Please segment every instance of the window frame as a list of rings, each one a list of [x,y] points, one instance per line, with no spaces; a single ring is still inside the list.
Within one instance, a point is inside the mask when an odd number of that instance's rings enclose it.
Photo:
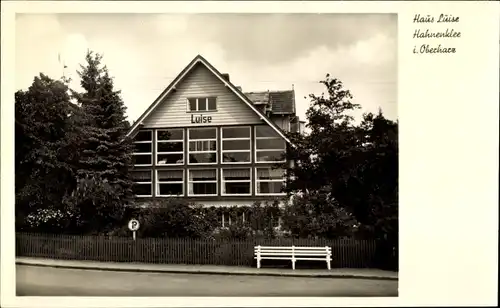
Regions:
[[[185,169],[156,169],[156,185],[155,196],[158,197],[181,197],[185,196],[185,173],[186,175]],[[182,184],[182,194],[178,195],[164,195],[160,194],[160,184]],[[182,181],[160,181],[159,172],[167,172],[169,171],[182,171]]]
[[[221,151],[220,156],[220,160],[221,164],[248,164],[252,163],[252,139],[251,126],[231,126],[227,127],[221,127],[220,130],[220,137],[221,143],[220,147]],[[248,128],[249,136],[248,138],[242,137],[244,138],[224,138],[223,135],[223,130],[226,129],[232,129],[235,128]],[[223,144],[224,145],[224,140],[228,141],[247,140],[249,141],[249,146],[248,150],[224,150]],[[224,153],[248,153],[249,155],[249,160],[244,162],[225,162],[224,159]]]
[[[153,197],[153,188],[154,190],[153,183],[153,170],[131,170],[131,172],[145,172],[149,171],[151,175],[151,177],[150,181],[140,181],[140,182],[133,180],[134,184],[150,184],[151,195],[138,195],[134,194],[135,197],[140,198],[144,198]]]
[[[184,165],[185,159],[185,129],[183,128],[178,128],[168,129],[164,128],[166,129],[159,129],[155,130],[155,140],[156,138],[155,147],[155,164],[159,166],[173,166]],[[158,159],[159,155],[164,155],[167,154],[182,154],[182,163],[164,164],[159,164],[159,160]],[[173,130],[178,130],[182,131],[182,140],[177,139],[175,140],[159,140],[158,137],[158,132],[169,131],[175,131]],[[179,143],[177,142],[182,142],[183,147],[182,151],[170,152],[159,152],[159,143]]]
[[[286,162],[286,158],[282,160],[264,161],[259,161],[258,157],[258,153],[261,152],[271,152],[282,151],[286,156],[287,146],[287,142],[280,136],[262,137],[258,137],[257,134],[257,127],[267,127],[264,125],[258,125],[254,126],[254,151],[255,163],[257,164],[282,163]],[[277,149],[279,148],[271,149],[259,149],[257,148],[258,140],[271,140],[275,139],[278,139],[284,142],[284,149]],[[267,126],[268,127],[272,128],[273,127]]]
[[[285,196],[286,194],[285,192],[275,193],[260,193],[258,184],[262,182],[267,183],[276,182],[280,182],[284,184],[283,186],[287,185],[286,184],[286,169],[282,168],[277,168],[273,169],[273,168],[269,166],[270,167],[256,167],[254,168],[255,176],[255,195],[258,196]],[[281,169],[283,170],[283,179],[281,180],[275,180],[277,179],[271,180],[259,180],[258,175],[258,169],[268,169],[272,170]]]
[[[218,179],[219,181],[218,175],[217,168],[197,168],[195,169],[187,169],[187,196],[190,197],[211,197],[218,196],[219,190]],[[190,191],[190,184],[193,183],[215,183],[216,190],[215,194],[191,194]],[[203,170],[214,170],[215,172],[215,180],[205,181],[191,181],[190,179],[190,175],[192,171],[201,171]]]
[[[253,181],[252,172],[252,168],[248,167],[249,168],[220,168],[221,176],[221,182],[220,180],[221,186],[221,196],[252,196],[252,179]],[[225,183],[245,183],[248,182],[249,184],[249,193],[247,194],[229,194],[224,192],[225,190]],[[224,170],[237,170],[240,169],[248,169],[249,173],[249,180],[233,180],[225,181],[224,178]]]
[[[138,164],[134,163],[133,166],[136,167],[149,167],[153,165],[153,138],[154,140],[153,131],[152,129],[147,129],[149,130],[139,130],[136,135],[141,132],[150,132],[151,134],[151,140],[149,141],[133,141],[133,144],[151,144],[151,152],[147,153],[137,153],[135,151],[131,154],[134,156],[144,156],[149,155],[151,158],[151,163],[149,164]]]
[[[220,155],[217,155],[218,151],[218,139],[217,137],[218,131],[217,127],[208,127],[204,128],[188,128],[187,131],[187,165],[214,165],[218,164],[218,156]],[[190,149],[190,144],[192,141],[194,142],[203,141],[201,142],[208,141],[215,141],[215,146],[216,144],[215,150],[205,151],[196,151],[192,152]],[[190,137],[190,132],[193,130],[215,130],[215,138],[213,139],[195,139],[191,140]],[[210,153],[215,153],[215,162],[211,162],[193,163],[190,162],[190,154],[212,154]]]
[[[189,113],[194,113],[213,112],[217,112],[218,101],[217,96],[207,96],[203,97],[187,97],[186,100],[186,111]],[[207,110],[199,110],[199,100],[201,100],[202,99],[206,100],[205,101]],[[211,98],[215,99],[215,109],[208,109],[209,105],[209,104],[208,100]],[[196,99],[196,110],[191,110],[190,102],[189,100],[191,99]]]

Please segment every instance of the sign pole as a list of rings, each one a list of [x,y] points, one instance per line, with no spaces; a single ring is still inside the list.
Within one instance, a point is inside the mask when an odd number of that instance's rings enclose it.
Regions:
[[[128,227],[130,231],[132,231],[133,239],[135,242],[136,238],[136,232],[139,228],[140,224],[138,220],[134,219],[131,219],[129,222]]]

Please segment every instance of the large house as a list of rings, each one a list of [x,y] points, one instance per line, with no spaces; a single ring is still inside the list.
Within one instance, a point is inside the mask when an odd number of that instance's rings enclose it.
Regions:
[[[132,174],[136,184],[135,193],[137,198],[145,201],[169,197],[187,198],[194,202],[210,206],[239,205],[249,205],[258,200],[264,201],[284,195],[281,190],[285,182],[283,169],[274,169],[273,165],[282,160],[282,155],[291,144],[283,132],[301,130],[304,123],[295,115],[295,99],[294,90],[243,93],[241,88],[232,84],[228,74],[222,74],[205,59],[198,54],[136,121],[131,128],[128,135],[134,138],[134,165]]]

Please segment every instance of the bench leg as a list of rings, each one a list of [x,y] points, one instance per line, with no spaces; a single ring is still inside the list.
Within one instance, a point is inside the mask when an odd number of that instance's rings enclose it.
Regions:
[[[295,270],[295,264],[296,260],[294,259],[292,259],[292,269]]]
[[[261,262],[260,258],[257,258],[257,268],[260,268],[261,266]]]
[[[331,270],[331,259],[329,258],[328,257],[326,263],[327,261],[327,266],[328,270]]]

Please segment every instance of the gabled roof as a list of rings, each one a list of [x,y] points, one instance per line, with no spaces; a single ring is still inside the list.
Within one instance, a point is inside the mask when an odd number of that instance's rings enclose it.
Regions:
[[[285,91],[272,91],[252,92],[248,92],[244,94],[251,99],[255,104],[263,103],[264,100],[268,104],[270,111],[274,114],[295,114],[295,95],[294,90],[287,90]]]
[[[128,136],[134,133],[141,124],[160,104],[175,88],[180,81],[199,63],[205,66],[210,71],[230,89],[236,95],[245,103],[263,120],[277,132],[284,139],[293,146],[293,145],[280,128],[274,123],[264,114],[256,108],[251,100],[229,81],[214,67],[205,59],[201,55],[197,55],[181,72],[159,96],[137,120],[131,127],[127,135]]]

